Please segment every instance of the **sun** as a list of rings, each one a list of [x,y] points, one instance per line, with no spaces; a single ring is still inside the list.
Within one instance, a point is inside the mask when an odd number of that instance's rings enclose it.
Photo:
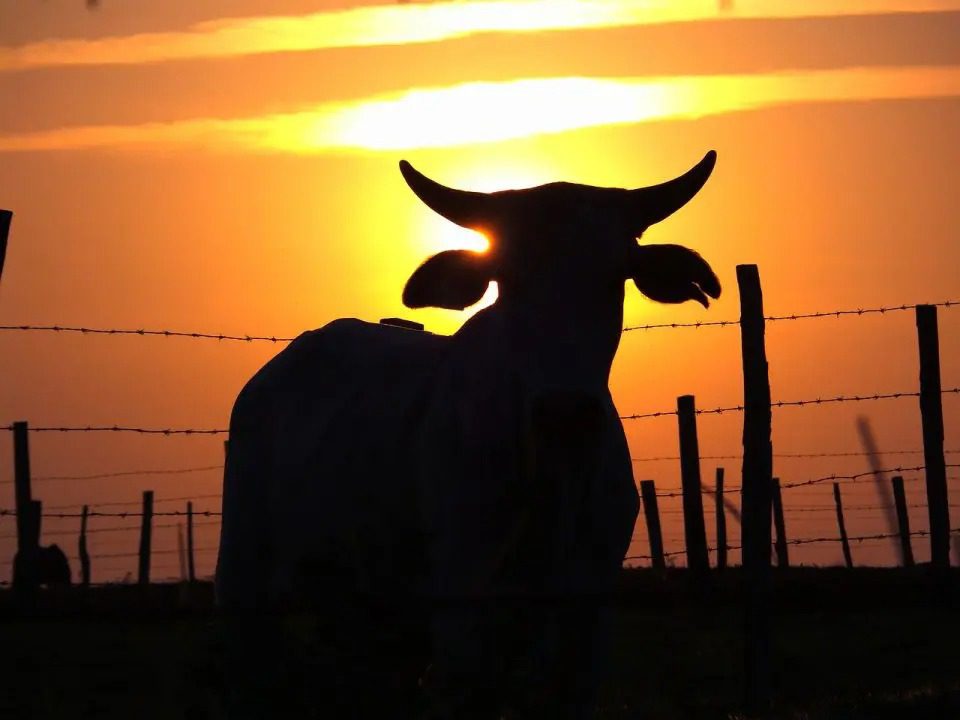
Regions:
[[[433,179],[451,187],[466,190],[485,192],[533,187],[551,181],[552,168],[526,165],[521,162],[509,163],[499,158],[489,166],[480,165],[463,167],[425,165],[421,167],[414,161],[415,166]],[[419,214],[419,225],[414,232],[427,256],[448,250],[463,249],[483,253],[489,251],[491,238],[486,234],[459,226],[428,210]],[[492,281],[482,299],[463,313],[458,312],[459,322],[494,303],[498,297],[497,283]],[[438,319],[434,321],[446,325]],[[447,311],[436,311],[441,314]]]
[[[478,167],[461,169],[433,178],[446,185],[460,189],[485,192],[533,187],[550,181],[548,170],[519,165],[511,166]],[[490,249],[490,237],[485,233],[461,227],[432,213],[430,217],[425,218],[422,237],[428,238],[429,251],[434,252],[455,249],[465,249],[483,253]]]

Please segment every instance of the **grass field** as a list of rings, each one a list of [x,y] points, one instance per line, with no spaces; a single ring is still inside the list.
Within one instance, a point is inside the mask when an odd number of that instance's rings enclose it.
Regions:
[[[133,587],[93,589],[79,608],[79,597],[43,597],[44,608],[27,613],[13,609],[9,595],[0,596],[2,617],[0,711],[1,718],[221,718],[224,621],[212,610],[210,586],[200,585],[189,598],[176,586],[154,586],[147,597]],[[895,718],[960,719],[960,609],[956,602],[935,597],[921,571],[798,569],[778,575],[775,593],[777,609],[773,624],[775,703],[767,717],[850,720]],[[693,587],[683,570],[664,575],[642,570],[626,572],[617,604],[613,659],[597,716],[603,718],[739,718],[743,614],[735,570],[709,587]],[[303,616],[286,620],[288,657],[277,665],[284,677],[289,710],[279,710],[277,717],[317,717],[310,712],[323,662],[318,661],[317,619]]]

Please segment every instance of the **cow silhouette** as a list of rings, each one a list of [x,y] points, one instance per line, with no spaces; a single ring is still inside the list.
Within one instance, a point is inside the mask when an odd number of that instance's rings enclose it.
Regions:
[[[678,303],[720,297],[720,283],[709,266],[695,251],[676,245],[639,244],[642,233],[686,204],[706,182],[716,162],[712,151],[689,171],[663,184],[629,190],[562,183],[486,194],[443,187],[402,161],[399,169],[410,188],[428,207],[458,225],[485,232],[491,243],[487,253],[451,249],[429,258],[410,277],[402,294],[406,306],[463,309],[479,301],[492,281],[498,283],[498,300],[472,317],[452,336],[344,318],[301,335],[268,363],[244,386],[233,408],[224,484],[223,523],[216,579],[218,602],[229,611],[285,609],[318,603],[334,589],[374,596],[421,597],[429,603],[430,668],[422,677],[429,717],[498,717],[506,711],[553,718],[590,716],[604,653],[606,603],[629,545],[639,505],[624,431],[608,389],[608,374],[621,337],[626,280],[655,302]]]

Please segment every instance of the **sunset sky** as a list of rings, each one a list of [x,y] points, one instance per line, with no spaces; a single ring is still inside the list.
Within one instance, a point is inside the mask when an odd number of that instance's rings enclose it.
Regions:
[[[0,206],[15,212],[0,294],[0,324],[53,324],[290,336],[340,317],[408,317],[442,334],[456,331],[468,313],[403,308],[403,284],[422,259],[444,248],[475,247],[479,238],[436,217],[412,195],[396,169],[401,158],[451,186],[488,190],[564,180],[623,188],[659,182],[687,169],[711,148],[719,152],[715,174],[692,204],[646,234],[644,241],[682,243],[704,254],[726,289],[712,308],[655,305],[628,287],[625,325],[737,319],[736,264],[759,264],[768,313],[780,314],[960,299],[960,42],[960,0],[733,0],[455,0],[399,3],[316,0],[101,1],[93,11],[81,0],[20,0],[0,4]],[[6,332],[0,334],[0,424],[222,428],[243,382],[282,347],[268,343]],[[77,434],[31,436],[34,495],[46,508],[138,500],[143,489],[154,489],[158,499],[195,497],[199,509],[219,510],[223,438]],[[913,313],[770,323],[767,346],[774,399],[915,391],[919,374]],[[677,395],[695,394],[699,408],[736,405],[742,401],[738,329],[711,328],[628,331],[616,359],[610,384],[621,415],[674,409]],[[885,467],[922,465],[921,441],[917,400],[904,399],[774,411],[775,453],[857,453],[856,416],[870,417]],[[626,422],[637,480],[652,478],[663,491],[679,487],[679,463],[645,458],[677,455],[675,417]],[[790,537],[836,536],[828,484],[784,492]],[[776,458],[774,471],[785,482],[866,471],[866,457]],[[135,519],[95,518],[89,543],[93,556],[136,553]],[[698,418],[703,456],[739,453],[742,417],[729,413]],[[960,309],[940,309],[943,387],[960,386]],[[175,518],[157,518],[154,577],[176,575]],[[851,536],[888,531],[882,511],[853,509],[846,514]],[[77,519],[44,520],[44,538],[75,554]],[[795,562],[838,564],[841,548],[833,543],[791,548]],[[198,527],[199,572],[211,574],[219,528],[212,522]],[[0,439],[0,507],[13,508],[11,441]],[[112,580],[136,569],[134,556],[93,560],[94,581]],[[683,549],[678,501],[662,500],[667,551]],[[854,545],[855,563],[889,564],[895,559],[889,541]],[[946,448],[959,451],[960,395],[945,395]],[[0,516],[0,580],[9,576],[15,520]],[[859,507],[880,502],[872,481],[843,486],[845,503]],[[40,478],[213,466],[198,472],[66,480]],[[715,466],[725,465],[729,484],[739,484],[740,461],[704,459],[703,480],[712,484]],[[908,501],[925,502],[919,473],[907,472]],[[926,509],[911,508],[912,529],[926,529]],[[648,552],[642,518],[631,553]],[[929,557],[925,541],[914,540],[918,560]],[[182,508],[183,502],[158,502],[157,510]],[[960,479],[949,486],[960,505]]]

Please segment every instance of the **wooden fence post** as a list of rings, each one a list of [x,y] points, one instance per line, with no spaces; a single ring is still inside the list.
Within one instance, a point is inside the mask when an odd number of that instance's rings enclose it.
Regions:
[[[150,581],[150,566],[153,502],[153,491],[143,491],[142,514],[142,521],[139,554],[139,566],[138,583],[141,585],[148,585]]]
[[[188,573],[189,582],[194,583],[196,578],[195,573],[193,521],[193,510],[192,501],[187,501],[187,551]]]
[[[29,429],[27,421],[21,421],[13,423],[15,504],[17,545],[16,562],[13,578],[17,590],[31,594],[37,587],[38,569],[36,565],[39,549],[40,517],[35,514],[39,511],[32,498],[29,447]]]
[[[787,541],[780,483],[779,478],[772,478],[772,506],[774,526],[776,531],[775,540],[775,550],[777,558],[777,564],[778,568],[785,568],[789,567],[789,562]]]
[[[740,321],[744,387],[743,465],[741,518],[743,568],[746,585],[745,630],[745,705],[748,713],[756,715],[766,712],[770,704],[771,694],[770,658],[771,654],[770,629],[770,568],[772,469],[772,419],[770,389],[764,337],[765,329],[762,292],[757,265],[738,265],[736,269],[741,309]]]
[[[86,538],[89,508],[87,504],[82,507],[80,535],[78,546],[78,552],[81,569],[81,585],[85,588],[89,586],[90,582],[90,558],[88,552]]]
[[[29,524],[31,536],[31,544],[35,551],[39,550],[42,531],[42,502],[38,500],[31,500],[29,504]]]
[[[681,467],[683,517],[687,564],[689,569],[698,573],[705,573],[709,568],[709,560],[704,522],[698,441],[697,433],[695,399],[692,395],[678,396],[677,405]]]
[[[9,232],[13,214],[10,210],[0,210],[0,279],[2,279],[3,270]]]
[[[853,568],[853,562],[849,542],[845,524],[839,483],[833,482],[833,491],[835,503],[837,519],[845,564],[847,568]]]
[[[659,570],[666,569],[665,560],[655,484],[653,480],[644,480],[640,482],[642,502],[648,534],[652,567]]]
[[[931,562],[933,569],[945,579],[950,563],[949,513],[944,453],[944,430],[942,406],[937,315],[937,307],[929,305],[917,305],[916,310],[920,364],[920,407],[922,418],[924,456],[930,536]]]
[[[13,423],[15,502],[18,553],[23,557],[33,549],[33,536],[29,529],[30,521],[28,516],[30,503],[32,499],[28,431],[28,422],[21,421]]]
[[[723,467],[716,467],[715,484],[716,490],[715,501],[717,550],[717,568],[722,569],[726,568],[727,560],[727,545],[726,522],[724,503],[724,481],[725,471]]]
[[[904,567],[910,567],[914,566],[914,560],[911,540],[909,518],[902,476],[894,476],[891,481],[892,485],[899,530],[899,535],[901,546],[901,553]]]

